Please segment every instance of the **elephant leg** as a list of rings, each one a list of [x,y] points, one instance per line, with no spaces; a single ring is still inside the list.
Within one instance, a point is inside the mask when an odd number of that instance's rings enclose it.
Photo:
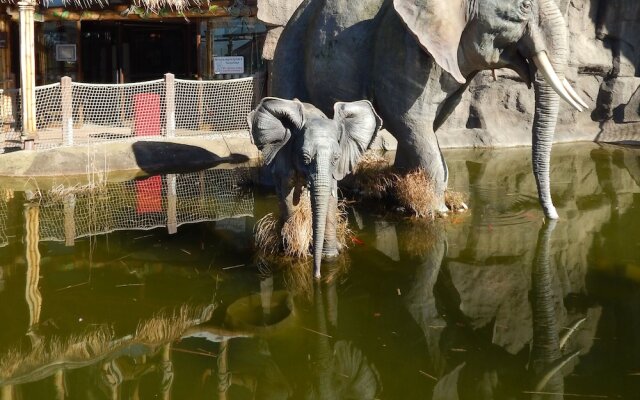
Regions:
[[[339,252],[337,237],[337,196],[331,195],[329,199],[327,214],[325,233],[323,249],[323,258],[332,258],[337,256]],[[336,181],[332,182],[334,186],[332,190],[333,194],[337,192],[337,183]]]
[[[444,199],[444,195],[448,182],[448,168],[441,152],[437,138],[432,128],[428,127],[432,125],[430,120],[428,124],[410,125],[403,124],[399,126],[390,128],[398,140],[398,146],[394,165],[398,170],[406,172],[412,171],[420,168],[424,170],[428,177],[432,182],[434,195],[436,203],[435,207],[437,211],[444,212],[448,211]]]
[[[422,168],[433,182],[433,189],[437,203],[434,208],[442,213],[448,211],[443,200],[448,178],[447,167],[440,150],[437,138],[434,132],[434,123],[442,124],[457,102],[455,93],[461,90],[459,85],[436,64],[431,56],[422,49],[413,35],[409,33],[397,13],[391,12],[386,14],[382,22],[375,50],[374,76],[375,102],[379,114],[382,118],[386,128],[398,141],[395,163],[396,168],[406,172]]]

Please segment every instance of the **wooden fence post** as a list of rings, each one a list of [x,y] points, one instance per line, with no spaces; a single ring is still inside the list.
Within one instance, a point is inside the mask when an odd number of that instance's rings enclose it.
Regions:
[[[25,139],[33,139],[37,131],[35,97],[35,58],[34,19],[35,1],[18,1],[19,14],[20,48],[21,95],[22,107],[22,134]]]
[[[73,131],[73,115],[72,80],[70,77],[66,76],[61,78],[61,97],[62,119],[62,124],[63,144],[67,146],[73,146],[74,142]]]
[[[75,194],[71,193],[64,197],[63,201],[64,223],[65,246],[70,247],[75,245],[76,234],[75,211],[76,202],[76,198]]]
[[[165,91],[166,113],[166,137],[175,137],[176,122],[175,113],[175,78],[174,74],[168,73],[165,76]]]
[[[177,219],[177,176],[174,174],[169,174],[166,176],[167,182],[167,228],[169,234],[173,234],[177,233],[178,224]]]

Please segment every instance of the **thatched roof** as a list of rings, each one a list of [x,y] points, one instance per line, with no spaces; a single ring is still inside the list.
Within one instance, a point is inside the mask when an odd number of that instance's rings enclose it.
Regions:
[[[227,6],[232,6],[236,3],[241,3],[248,5],[252,1],[232,1],[194,0],[133,0],[126,2],[134,6],[144,8],[150,11],[155,11],[164,9],[168,9],[176,11],[182,11],[192,7],[199,7],[223,3]],[[116,5],[111,0],[25,0],[32,1],[37,4],[48,6],[61,6],[79,8],[84,8],[107,7],[111,5]],[[19,0],[0,0],[0,4],[16,4]],[[117,5],[122,5],[119,1]]]

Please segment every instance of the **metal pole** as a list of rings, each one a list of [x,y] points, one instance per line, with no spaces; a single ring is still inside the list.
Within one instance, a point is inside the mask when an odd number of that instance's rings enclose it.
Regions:
[[[34,27],[34,14],[35,6],[33,1],[18,1],[19,13],[20,49],[21,92],[22,112],[22,123],[23,137],[26,139],[33,139],[36,132],[35,93],[35,50]]]

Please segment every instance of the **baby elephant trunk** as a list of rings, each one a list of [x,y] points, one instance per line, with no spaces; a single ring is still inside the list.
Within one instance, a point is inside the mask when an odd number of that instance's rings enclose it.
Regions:
[[[311,187],[311,201],[313,220],[313,249],[314,277],[318,280],[321,276],[320,268],[322,259],[329,200],[331,195],[332,179],[330,168],[330,154],[326,155],[319,153],[312,168],[310,181]]]

